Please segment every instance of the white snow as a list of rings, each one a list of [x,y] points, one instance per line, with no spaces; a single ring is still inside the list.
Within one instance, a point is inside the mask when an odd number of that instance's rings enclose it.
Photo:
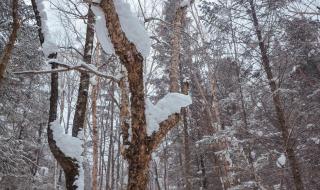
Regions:
[[[45,56],[48,57],[50,54],[55,53],[57,52],[58,48],[51,38],[47,23],[48,17],[47,19],[47,14],[45,10],[45,0],[36,0],[36,2],[40,17],[41,17],[41,30],[44,36],[44,42],[42,45],[42,50]]]
[[[283,152],[277,160],[276,163],[277,167],[282,168],[285,166],[286,161],[286,157],[284,153]]]
[[[115,52],[113,46],[109,37],[109,34],[107,29],[106,24],[105,16],[101,8],[96,6],[92,6],[91,9],[95,15],[95,25],[96,35],[105,53],[110,54],[114,54]]]
[[[190,6],[191,2],[191,0],[184,0],[180,3],[180,7]]]
[[[92,86],[93,86],[97,85],[97,81],[95,76],[91,76],[93,77],[90,77],[89,81]]]
[[[149,54],[151,46],[151,42],[148,34],[144,27],[140,22],[137,16],[133,14],[128,3],[126,3],[122,0],[116,0],[118,1],[114,1],[116,10],[118,14],[121,26],[122,29],[128,39],[135,44],[138,50],[142,55],[145,59]]]
[[[129,41],[130,41],[136,45],[137,49],[142,55],[145,59],[149,54],[151,46],[151,42],[148,34],[144,27],[140,22],[138,18],[132,12],[128,3],[126,3],[122,0],[114,1],[115,6],[117,14],[118,14],[121,26],[122,29]],[[96,25],[96,30],[98,39],[106,53],[114,53],[114,49],[112,44],[106,27],[105,16],[103,12],[100,7],[93,6],[92,9],[97,18]]]
[[[84,188],[84,171],[82,166],[83,160],[82,154],[83,150],[82,145],[83,144],[81,139],[74,137],[64,133],[63,127],[60,124],[58,120],[56,120],[50,124],[51,129],[53,132],[53,139],[55,140],[56,144],[63,153],[68,157],[72,158],[76,160],[79,166],[79,175],[76,180],[74,185],[77,185],[77,189],[79,190],[83,190]]]
[[[160,99],[156,105],[155,105],[148,99],[146,99],[146,112],[147,128],[147,132],[150,136],[153,132],[158,131],[160,123],[165,120],[171,115],[175,113],[180,113],[180,109],[189,105],[192,104],[192,100],[190,96],[178,93],[169,93],[166,95],[161,100]]]
[[[318,138],[311,138],[311,139],[314,143],[318,145],[319,143],[320,145],[320,139]]]

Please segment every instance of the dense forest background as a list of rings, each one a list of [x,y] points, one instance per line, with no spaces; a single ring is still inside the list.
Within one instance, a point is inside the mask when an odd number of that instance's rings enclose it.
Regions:
[[[146,159],[145,164],[147,190],[185,190],[248,190],[252,189],[267,190],[316,190],[320,188],[320,0],[206,0],[196,1],[162,0],[147,0],[114,1],[120,18],[130,17],[130,13],[120,12],[121,8],[130,5],[134,16],[138,18],[151,45],[150,53],[145,54],[141,49],[147,49],[145,38],[139,37],[131,43],[125,43],[125,39],[118,41],[127,51],[138,52],[131,58],[142,63],[141,67],[132,67],[129,59],[115,43],[120,30],[112,31],[117,25],[112,16],[112,0],[93,1],[69,0],[0,0],[0,190],[30,190],[70,189],[67,176],[72,175],[83,182],[77,183],[78,189],[110,190],[138,189],[133,179],[139,175],[134,173],[135,158]],[[191,105],[182,101],[177,114],[168,118],[178,117],[174,126],[166,128],[164,122],[153,128],[148,128],[151,122],[145,114],[161,115],[164,108],[149,113],[148,108],[162,104],[167,108],[179,104],[179,99],[173,99],[169,102],[163,102],[169,92],[187,94],[193,99]],[[52,139],[56,132],[54,127],[61,127],[61,139],[71,137],[81,139],[81,163],[59,153],[59,139]],[[135,130],[135,117],[140,116],[134,105],[140,105],[146,97],[146,111],[142,111],[146,124]],[[143,143],[150,144],[147,140],[155,135],[157,129],[161,132],[145,155],[136,157]],[[139,27],[129,23],[128,28],[122,27],[129,40],[141,34]],[[111,51],[101,37],[107,29],[115,50]],[[143,91],[141,102],[136,102],[134,85]],[[78,148],[71,140],[62,145],[70,151]],[[135,68],[141,69],[143,76],[134,75]],[[146,141],[139,141],[139,133],[146,135]],[[69,166],[77,169],[68,171]],[[101,28],[103,21],[106,26]],[[103,11],[98,11],[100,5]],[[107,20],[101,19],[106,15]]]

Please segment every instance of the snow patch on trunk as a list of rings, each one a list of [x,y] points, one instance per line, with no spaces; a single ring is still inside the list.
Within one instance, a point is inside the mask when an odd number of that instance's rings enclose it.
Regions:
[[[149,54],[151,46],[151,42],[148,34],[141,22],[139,20],[132,12],[129,4],[124,2],[123,0],[116,0],[114,2],[117,13],[120,21],[121,27],[126,36],[130,42],[134,43],[137,49],[142,55],[145,59]],[[101,44],[103,49],[107,53],[114,54],[114,48],[109,37],[109,34],[107,30],[106,23],[105,15],[100,7],[92,6],[92,10],[96,16],[96,22],[95,26],[98,39]]]
[[[40,17],[41,17],[41,30],[43,34],[44,40],[43,44],[42,45],[42,50],[45,56],[48,57],[50,54],[55,53],[58,51],[58,48],[56,44],[52,41],[47,23],[48,17],[47,19],[47,14],[45,10],[45,1],[43,0],[36,0],[36,2]]]
[[[175,113],[180,113],[181,108],[189,105],[192,104],[192,100],[190,96],[178,93],[169,93],[164,97],[155,105],[148,99],[146,99],[146,111],[147,131],[148,135],[152,135],[152,133],[158,131],[160,123],[165,120],[171,115]]]
[[[105,53],[110,54],[114,54],[115,52],[114,48],[109,37],[109,34],[106,25],[106,21],[105,16],[101,8],[96,6],[92,6],[91,9],[93,12],[95,16],[95,27],[96,35]]]
[[[276,163],[277,167],[282,168],[285,166],[286,160],[286,156],[282,153],[278,159],[277,159]]]
[[[78,188],[76,189],[80,190],[84,190],[84,171],[82,166],[83,162],[83,155],[82,157],[83,150],[82,146],[83,144],[82,140],[76,137],[73,137],[67,134],[65,134],[63,129],[58,120],[55,121],[50,123],[50,127],[53,132],[53,138],[55,141],[58,148],[68,157],[72,158],[76,160],[78,165],[79,165],[79,175],[74,183]]]

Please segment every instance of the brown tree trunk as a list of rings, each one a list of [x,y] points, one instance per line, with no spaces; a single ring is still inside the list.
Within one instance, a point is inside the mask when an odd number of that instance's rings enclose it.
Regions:
[[[185,20],[186,12],[186,7],[179,7],[180,1],[177,1],[176,4],[177,9],[175,13],[175,17],[173,21],[173,36],[171,40],[172,51],[171,54],[170,67],[169,74],[170,84],[169,88],[170,92],[178,92],[180,91],[179,84],[179,73],[180,57],[181,45],[181,41],[182,35],[181,37],[182,27],[183,21]]]
[[[47,131],[48,139],[48,143],[51,151],[56,159],[63,169],[65,173],[66,185],[67,190],[74,190],[78,188],[74,183],[76,178],[79,174],[79,169],[80,167],[78,161],[74,159],[66,156],[60,149],[56,144],[53,135],[53,131],[49,125],[57,119],[58,94],[58,73],[51,73],[51,88],[50,103],[49,118],[49,122]],[[93,14],[89,9],[87,30],[86,47],[85,46],[84,60],[86,61],[91,60],[91,54],[93,39],[93,24],[94,20],[93,18]],[[42,32],[41,23],[41,18],[37,9],[36,1],[32,0],[32,4],[36,19],[39,29],[39,35],[40,43],[43,44],[44,40],[44,36]],[[77,136],[78,131],[79,133],[78,122],[75,123],[77,130],[73,130],[73,136]],[[53,53],[48,56],[48,59],[57,59],[57,53]],[[57,65],[53,62],[51,62],[52,66],[52,69],[56,69]],[[84,122],[84,117],[80,121]],[[83,123],[81,128],[82,130]]]
[[[10,59],[15,42],[17,38],[18,30],[20,26],[20,24],[18,12],[18,0],[12,0],[12,17],[13,19],[12,30],[7,43],[5,46],[3,51],[0,57],[0,82],[4,79],[7,66]]]
[[[73,123],[72,134],[73,137],[77,137],[79,132],[83,129],[85,122],[87,107],[89,85],[89,83],[90,75],[86,72],[82,72],[80,77],[80,81],[78,93],[78,97],[76,107]],[[83,58],[86,64],[91,64],[92,52],[93,47],[94,29],[94,15],[90,8],[91,6],[90,4],[88,12],[88,17],[86,34],[86,38]]]
[[[167,120],[160,123],[159,131],[150,136],[147,135],[146,128],[145,104],[145,100],[143,76],[143,57],[138,51],[135,45],[129,41],[124,33],[123,33],[113,0],[102,0],[100,4],[101,7],[106,16],[106,24],[109,34],[110,39],[114,46],[115,51],[127,71],[129,87],[129,90],[131,94],[130,100],[131,132],[130,140],[123,139],[123,143],[128,143],[128,146],[123,148],[123,155],[128,162],[129,168],[128,190],[143,190],[147,189],[149,168],[149,163],[151,159],[151,153],[159,144],[168,132],[170,130],[178,123],[180,116],[179,114],[173,114]],[[122,131],[123,134],[128,134],[128,131]],[[128,128],[123,130],[130,130]]]
[[[114,124],[114,100],[112,97],[111,106],[111,113],[110,124],[109,141],[108,159],[107,163],[106,180],[106,189],[112,189],[111,185],[113,182],[112,170],[113,154],[114,150],[113,152],[114,142],[113,138]],[[114,94],[114,83],[112,83],[111,91],[112,95],[111,95],[113,98]]]
[[[99,134],[97,126],[97,97],[99,90],[99,80],[97,84],[97,85],[94,86],[92,90],[92,126],[93,144],[93,159],[92,178],[92,190],[97,190],[98,188],[98,148]]]
[[[274,79],[266,47],[264,43],[260,26],[258,20],[253,0],[250,0],[251,14],[253,20],[253,24],[255,28],[256,35],[259,42],[259,46],[261,54],[261,59],[263,67],[266,73],[270,88],[272,93],[272,97],[275,108],[276,114],[283,140],[283,145],[286,152],[293,176],[294,183],[296,190],[303,190],[304,188],[301,175],[299,166],[293,146],[293,139],[290,138],[289,134],[288,125],[285,119],[285,115],[284,110],[281,103],[281,99],[280,95],[278,91],[278,87]]]

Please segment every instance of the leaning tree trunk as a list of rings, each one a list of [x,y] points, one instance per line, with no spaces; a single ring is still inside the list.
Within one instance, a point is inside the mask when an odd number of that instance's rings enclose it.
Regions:
[[[20,26],[20,24],[18,12],[18,0],[12,0],[12,17],[13,19],[12,30],[7,43],[5,46],[3,51],[0,57],[0,82],[4,79],[7,66],[10,59],[15,42],[17,38],[18,30]]]
[[[69,190],[74,190],[78,188],[74,183],[76,178],[79,174],[79,168],[81,167],[78,162],[74,159],[66,156],[62,151],[57,145],[55,139],[54,141],[53,132],[50,125],[57,119],[58,93],[58,73],[54,72],[51,75],[51,90],[50,101],[49,118],[47,131],[48,141],[49,146],[51,151],[55,158],[64,170],[66,182],[66,188]],[[87,30],[86,43],[85,47],[84,56],[84,60],[88,63],[89,59],[91,62],[91,54],[93,41],[94,29],[93,31],[94,16],[92,12],[89,7]],[[40,14],[36,4],[35,0],[32,0],[32,5],[38,27],[39,27],[38,32],[41,45],[45,42],[44,35],[42,31],[41,20]],[[78,132],[83,128],[84,123],[84,119],[81,118],[74,123],[73,131],[73,136],[77,136]],[[85,96],[87,99],[87,90],[85,93],[86,83],[85,83],[80,87],[79,94],[83,95],[81,101]],[[84,115],[79,114],[79,109],[83,110],[87,108],[80,107],[80,109],[77,105],[75,118],[78,118]],[[48,56],[48,60],[57,58],[57,53],[53,53]],[[51,62],[53,70],[58,68],[57,64],[53,61]],[[82,74],[82,80],[87,76]],[[81,122],[83,122],[81,126]]]
[[[271,68],[269,59],[266,46],[264,43],[261,30],[261,26],[259,24],[253,0],[250,0],[251,14],[253,21],[257,38],[259,42],[259,46],[261,54],[261,58],[263,67],[266,73],[270,88],[272,93],[272,97],[275,108],[277,118],[279,123],[279,127],[282,135],[284,149],[285,149],[291,169],[296,190],[303,190],[304,188],[301,175],[299,166],[293,146],[293,141],[289,134],[288,125],[285,119],[284,109],[281,103],[281,99],[280,95],[278,91],[278,87],[275,82]]]

